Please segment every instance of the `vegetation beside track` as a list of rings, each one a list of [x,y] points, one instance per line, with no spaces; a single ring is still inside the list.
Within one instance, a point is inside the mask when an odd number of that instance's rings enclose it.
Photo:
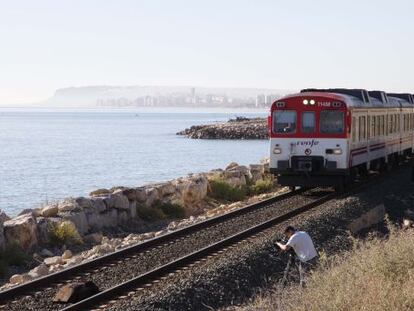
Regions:
[[[387,239],[379,238],[371,238],[365,241],[354,241],[354,248],[346,253],[328,258],[322,258],[320,267],[308,279],[306,288],[302,289],[295,286],[285,289],[282,293],[276,291],[259,296],[252,304],[242,310],[291,310],[304,311],[343,310],[351,311],[364,310],[368,311],[387,310],[414,310],[414,304],[414,253],[414,229],[397,231],[394,227],[390,227],[390,232]]]

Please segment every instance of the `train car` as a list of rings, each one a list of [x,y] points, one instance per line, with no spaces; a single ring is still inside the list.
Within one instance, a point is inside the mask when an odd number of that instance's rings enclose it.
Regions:
[[[412,94],[387,93],[380,91],[369,91],[361,89],[304,89],[300,93],[287,96],[276,101],[272,104],[269,118],[270,154],[270,171],[277,176],[278,183],[284,186],[297,187],[333,186],[340,189],[346,185],[358,174],[365,174],[370,170],[388,169],[406,155],[411,154],[414,149],[414,98]]]

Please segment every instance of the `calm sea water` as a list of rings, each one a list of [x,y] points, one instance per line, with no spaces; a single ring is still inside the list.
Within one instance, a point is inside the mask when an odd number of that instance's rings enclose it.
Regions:
[[[211,112],[178,111],[107,110],[68,110],[22,109],[0,108],[0,208],[10,215],[15,215],[24,208],[32,208],[46,202],[70,196],[86,195],[97,188],[108,188],[114,186],[137,186],[148,183],[168,180],[194,172],[200,172],[222,167],[233,161],[243,164],[256,163],[268,153],[268,141],[194,140],[175,135],[176,132],[193,125],[224,121],[236,116],[265,116],[266,112],[219,111]]]

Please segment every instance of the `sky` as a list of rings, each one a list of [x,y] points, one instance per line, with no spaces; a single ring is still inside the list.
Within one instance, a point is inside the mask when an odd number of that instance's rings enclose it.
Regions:
[[[188,85],[214,87],[251,87],[281,89],[298,89],[308,87],[350,87],[414,93],[414,0],[349,0],[345,1],[329,0],[254,0],[163,0],[49,0],[0,0],[0,105],[20,105],[41,101],[53,95],[55,89],[72,86],[105,85]]]

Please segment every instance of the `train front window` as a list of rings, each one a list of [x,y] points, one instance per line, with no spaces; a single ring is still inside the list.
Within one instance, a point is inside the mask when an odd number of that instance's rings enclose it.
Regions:
[[[332,111],[324,110],[326,111],[321,111],[320,116],[320,133],[325,134],[339,134],[344,132],[344,112],[338,111]]]
[[[307,111],[302,113],[302,132],[305,133],[314,133],[315,131],[315,114],[316,113]]]
[[[288,110],[276,110],[273,114],[273,132],[276,133],[295,133],[296,131],[296,111]]]

